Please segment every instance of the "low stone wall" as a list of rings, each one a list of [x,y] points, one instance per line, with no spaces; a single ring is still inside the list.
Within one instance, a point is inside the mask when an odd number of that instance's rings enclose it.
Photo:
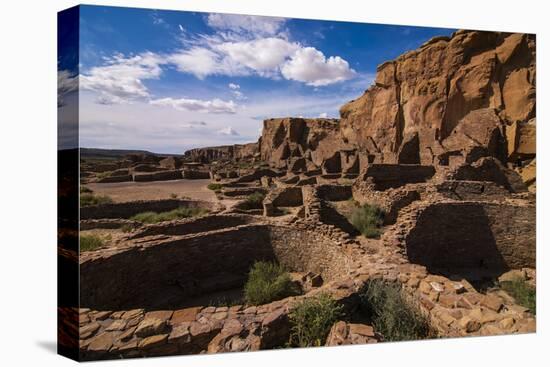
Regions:
[[[97,180],[98,183],[108,183],[125,182],[132,181],[133,179],[132,175],[121,175],[119,176],[108,176]]]
[[[394,188],[402,186],[409,183],[414,183],[425,182],[431,178],[435,173],[435,168],[432,166],[414,165],[394,164],[372,164],[367,167],[366,171],[362,174],[360,179],[365,181],[370,180],[374,183],[377,190],[385,190],[389,188]]]
[[[184,180],[185,179],[209,179],[210,177],[210,173],[209,171],[205,171],[195,170],[184,169],[182,172]]]
[[[134,181],[138,182],[161,181],[181,179],[182,177],[182,172],[178,170],[171,171],[163,171],[141,174],[134,174]]]
[[[155,308],[181,304],[193,296],[242,286],[249,270],[255,260],[275,260],[275,255],[270,244],[270,235],[267,227],[260,225],[249,225],[198,235],[194,235],[157,241],[114,251],[101,251],[81,257],[80,270],[80,295],[81,305],[92,308],[116,310],[138,308]]]
[[[120,228],[124,226],[128,226],[134,228],[142,226],[142,222],[133,221],[133,220],[113,218],[114,219],[96,219],[80,220],[80,230],[105,229],[116,229]]]
[[[231,189],[227,189],[228,186],[224,186],[224,188],[222,192],[224,196],[231,197],[244,197],[256,193],[254,192],[259,192],[263,194],[264,194],[268,191],[265,188],[261,187],[247,187]]]
[[[535,209],[534,205],[521,203],[469,202],[439,202],[428,205],[417,212],[417,221],[404,237],[407,255],[411,262],[421,264],[431,268],[458,269],[465,268],[486,270],[500,273],[510,268],[535,267],[536,236],[535,232],[536,226]]]
[[[248,224],[254,221],[255,217],[244,215],[210,215],[206,216],[156,224],[144,225],[139,231],[132,234],[129,238],[134,239],[150,236],[161,235],[168,235],[172,236],[183,235],[212,231],[230,227],[234,227],[245,224]]]
[[[210,210],[215,210],[216,208],[215,204],[210,202],[204,201],[181,200],[175,199],[168,199],[164,200],[137,201],[118,203],[104,204],[81,207],[80,210],[80,219],[83,220],[90,219],[113,218],[121,218],[126,219],[140,213],[149,211],[158,212],[163,212],[173,210],[180,207],[199,208],[204,208]]]

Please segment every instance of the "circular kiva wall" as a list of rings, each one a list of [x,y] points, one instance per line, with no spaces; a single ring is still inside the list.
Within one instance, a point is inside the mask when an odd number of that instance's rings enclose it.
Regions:
[[[408,258],[412,262],[436,269],[454,270],[475,268],[500,273],[512,268],[535,267],[535,254],[536,244],[535,229],[536,225],[534,208],[531,204],[522,205],[503,203],[479,202],[442,202],[429,205],[419,211],[416,221],[405,237],[405,244]]]
[[[81,306],[99,310],[114,310],[138,308],[153,309],[178,307],[190,300],[214,292],[242,288],[252,264],[258,260],[278,261],[289,270],[303,272],[310,271],[321,275],[326,282],[346,273],[347,261],[341,250],[328,238],[311,230],[265,224],[247,224],[234,227],[197,234],[178,236],[168,236],[164,239],[156,239],[146,243],[146,236],[127,248],[99,250],[81,256],[80,271],[80,296]]]

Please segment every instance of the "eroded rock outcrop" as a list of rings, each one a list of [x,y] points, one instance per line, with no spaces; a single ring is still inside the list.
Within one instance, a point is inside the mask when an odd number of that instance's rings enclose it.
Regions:
[[[476,146],[486,150],[485,154],[504,160],[508,157],[532,158],[534,151],[534,124],[527,124],[535,115],[535,40],[533,35],[469,31],[456,31],[451,38],[439,37],[428,41],[417,50],[409,52],[379,66],[375,83],[361,97],[341,107],[341,129],[343,137],[357,145],[362,152],[375,155],[382,163],[406,163],[441,164],[438,159],[452,151],[464,157]]]
[[[226,159],[227,160],[231,160],[250,159],[256,157],[258,153],[258,143],[250,143],[246,144],[240,144],[224,146],[210,147],[192,149],[185,152],[184,156],[189,160],[196,162],[209,163],[213,161]]]

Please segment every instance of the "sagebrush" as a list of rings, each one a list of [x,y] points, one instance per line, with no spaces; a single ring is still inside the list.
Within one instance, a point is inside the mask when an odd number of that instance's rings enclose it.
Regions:
[[[300,347],[320,346],[324,344],[333,324],[344,316],[343,310],[343,306],[338,304],[329,294],[322,293],[314,297],[306,298],[292,308],[289,316],[291,327],[289,346]]]
[[[427,318],[413,302],[407,298],[398,284],[379,280],[369,280],[360,292],[361,308],[371,320],[373,326],[377,332],[381,333],[386,341],[400,341],[424,339],[430,337],[433,333]]]
[[[289,273],[279,264],[273,262],[257,261],[253,265],[249,273],[247,281],[244,288],[245,302],[254,305],[264,304],[293,295],[299,294],[299,290],[292,281]]]
[[[350,217],[350,221],[355,228],[367,238],[377,238],[380,236],[385,214],[382,209],[375,205],[366,204],[361,206],[354,208]]]
[[[103,246],[104,245],[104,241],[98,236],[94,235],[81,235],[80,238],[80,251],[91,251],[99,248]]]
[[[518,304],[529,309],[532,314],[536,315],[536,288],[526,282],[524,279],[519,278],[508,281],[500,282],[500,286],[514,298]]]

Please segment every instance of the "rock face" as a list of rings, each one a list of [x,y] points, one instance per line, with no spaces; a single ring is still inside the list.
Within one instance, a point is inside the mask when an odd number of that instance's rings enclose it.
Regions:
[[[273,166],[295,170],[297,158],[305,158],[308,169],[322,168],[324,174],[343,173],[357,173],[369,163],[400,164],[415,164],[441,166],[470,164],[485,156],[492,156],[505,163],[524,166],[536,156],[535,135],[535,35],[460,30],[450,37],[437,37],[427,42],[418,49],[404,54],[379,66],[375,82],[362,96],[342,106],[340,110],[341,120],[288,118],[265,120],[260,145],[261,158]],[[302,170],[303,161],[298,161]]]
[[[209,163],[213,161],[225,159],[230,160],[251,159],[258,155],[258,143],[249,143],[249,144],[209,147],[192,149],[185,152],[184,157],[196,162]]]
[[[534,143],[534,131],[525,125],[535,114],[535,40],[533,35],[488,32],[456,31],[451,38],[441,37],[430,40],[420,47],[378,67],[375,83],[361,97],[341,107],[341,127],[343,136],[358,146],[361,151],[376,155],[382,163],[408,163],[437,164],[439,159],[449,153],[465,155],[475,147],[487,149],[489,154],[502,159],[517,154],[523,150],[535,151],[528,146]],[[513,134],[514,141],[504,145],[507,129],[520,130]],[[521,135],[531,142],[520,144]]]
[[[355,148],[342,139],[338,120],[334,119],[279,118],[265,120],[260,143],[260,153],[263,160],[278,168],[294,167],[297,158],[305,158],[309,166],[308,171],[321,167],[329,173],[341,171],[341,151],[349,150],[353,151]]]

